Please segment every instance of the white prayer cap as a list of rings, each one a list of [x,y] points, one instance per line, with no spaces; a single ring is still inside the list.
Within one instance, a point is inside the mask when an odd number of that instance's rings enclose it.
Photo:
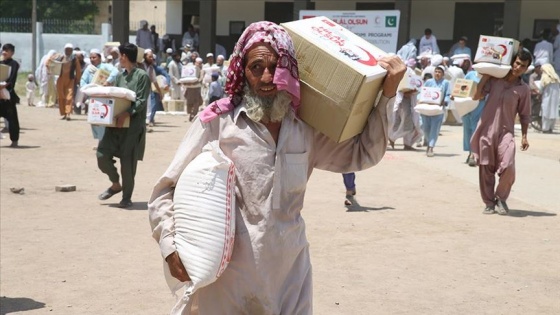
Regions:
[[[65,49],[69,48],[72,49],[74,48],[73,44],[69,43],[68,43],[64,46],[64,50]]]
[[[470,59],[470,55],[468,54],[456,54],[452,56],[451,57],[452,60],[461,59]]]
[[[89,53],[90,55],[92,54],[96,54],[100,56],[102,55],[100,50],[95,48],[91,49]]]
[[[453,61],[453,65],[461,66],[464,60],[465,59],[454,59]]]
[[[218,59],[224,59],[226,58],[222,55],[218,55],[217,58]]]
[[[140,22],[140,26],[141,28],[148,24],[149,23],[145,20],[141,20]]]
[[[151,53],[153,53],[152,49],[148,49],[150,48],[144,50],[144,54]]]
[[[436,67],[441,64],[442,64],[443,60],[443,56],[439,54],[438,54],[431,57],[431,65],[436,66]]]
[[[214,53],[207,53],[206,58],[211,57],[215,56],[212,54]]]
[[[166,53],[169,54],[173,53],[173,52],[172,48],[167,48]]]
[[[432,58],[432,54],[430,53],[423,53],[417,56],[418,61],[419,60],[423,59],[424,58],[430,59]]]
[[[194,60],[197,62],[203,62],[202,58],[198,57]]]

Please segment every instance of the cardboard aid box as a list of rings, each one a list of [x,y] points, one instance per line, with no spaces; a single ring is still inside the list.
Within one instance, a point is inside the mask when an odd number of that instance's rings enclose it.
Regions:
[[[442,103],[443,98],[443,94],[440,88],[434,87],[422,87],[420,92],[420,96],[418,102],[419,103],[430,104],[441,105]]]
[[[299,110],[299,115],[305,122],[331,139],[336,142],[342,142],[362,132],[382,86],[383,80],[387,71],[378,65],[378,60],[387,54],[365,40],[327,18],[322,16],[313,18],[295,21],[281,24],[288,32],[293,40],[299,67],[299,71],[301,90],[301,106]]]
[[[511,65],[512,58],[519,48],[519,42],[510,38],[494,37],[492,36],[480,35],[478,46],[474,60],[475,63],[480,62],[486,62],[501,65]]]
[[[0,82],[5,81],[8,79],[11,71],[11,67],[7,65],[3,64],[0,64]]]
[[[453,86],[451,95],[455,97],[468,98],[468,97],[472,98],[474,96],[476,89],[476,82],[472,80],[462,79],[461,80],[460,78],[455,80],[454,86]]]
[[[416,90],[420,91],[423,85],[423,82],[420,76],[415,74],[415,72],[411,70],[407,70],[403,78],[399,84],[398,88],[397,90],[401,92],[406,92],[414,90]]]
[[[132,102],[126,99],[119,98],[91,97],[89,100],[87,122],[91,124],[100,125],[107,127],[116,127],[116,121],[115,116],[129,109]],[[123,127],[128,128],[130,125],[130,117],[124,121]]]

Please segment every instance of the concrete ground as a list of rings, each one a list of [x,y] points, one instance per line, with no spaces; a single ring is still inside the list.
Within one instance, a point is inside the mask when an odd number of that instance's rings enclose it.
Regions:
[[[517,151],[517,179],[508,203],[511,209],[510,216],[484,215],[478,189],[478,171],[465,164],[466,153],[462,152],[462,127],[444,126],[433,157],[428,159],[422,151],[403,151],[400,140],[379,165],[357,174],[358,211],[348,211],[344,206],[344,188],[340,174],[315,171],[309,182],[304,211],[314,270],[314,314],[560,314],[560,134],[541,134],[530,131],[528,139],[531,146],[527,152]],[[145,159],[139,163],[132,211],[116,208],[120,195],[101,202],[96,196],[109,186],[109,180],[97,169],[93,139],[85,116],[74,116],[72,121],[59,121],[58,110],[23,106],[18,107],[22,130],[19,149],[8,148],[9,138],[0,141],[0,314],[168,314],[173,302],[162,273],[162,262],[157,245],[151,236],[146,205],[153,185],[166,168],[190,123],[185,116],[158,115],[154,132],[149,134]],[[55,192],[55,185],[76,184],[76,192]],[[22,188],[25,194],[13,194],[9,188]]]

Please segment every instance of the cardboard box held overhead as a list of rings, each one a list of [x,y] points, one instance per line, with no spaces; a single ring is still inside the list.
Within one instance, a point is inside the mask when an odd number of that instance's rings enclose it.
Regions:
[[[301,105],[299,112],[300,118],[317,130],[326,135],[335,142],[342,142],[362,132],[382,86],[383,80],[387,71],[378,65],[378,60],[387,54],[355,34],[325,17],[315,17],[281,24],[288,32],[293,40],[298,62],[301,88]]]
[[[480,35],[478,46],[475,56],[474,62],[486,62],[501,65],[511,65],[512,58],[519,48],[519,41],[509,38],[496,37],[483,35]]]
[[[420,76],[416,74],[413,70],[407,69],[407,72],[406,72],[397,89],[400,92],[407,92],[415,90],[420,91],[423,85],[423,82]]]
[[[476,82],[472,80],[462,79],[456,79],[453,87],[451,95],[455,97],[467,98],[468,97],[472,98],[474,96],[476,89]]]
[[[100,125],[107,127],[116,127],[116,121],[115,116],[127,110],[132,105],[130,100],[119,98],[108,98],[92,97],[89,101],[87,122],[91,124]],[[130,117],[128,117],[123,124],[123,128],[128,128],[130,125]]]

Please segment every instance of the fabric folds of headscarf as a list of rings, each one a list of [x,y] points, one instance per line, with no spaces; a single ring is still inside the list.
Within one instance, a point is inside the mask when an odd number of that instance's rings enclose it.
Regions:
[[[555,70],[551,64],[547,63],[541,66],[542,71],[541,80],[541,81],[543,88],[548,85],[554,83],[560,83],[560,77],[556,74]]]
[[[255,45],[261,43],[268,43],[278,55],[277,66],[273,78],[273,82],[278,90],[285,90],[290,94],[295,114],[300,104],[300,89],[298,67],[292,40],[287,32],[280,26],[274,23],[266,21],[253,23],[247,27],[236,44],[231,58],[227,74],[227,81],[225,91],[229,96],[229,100],[216,102],[209,105],[199,116],[202,122],[206,122],[210,121],[221,114],[231,111],[243,101],[243,92],[246,79],[244,71],[245,67],[245,57],[248,51]]]

